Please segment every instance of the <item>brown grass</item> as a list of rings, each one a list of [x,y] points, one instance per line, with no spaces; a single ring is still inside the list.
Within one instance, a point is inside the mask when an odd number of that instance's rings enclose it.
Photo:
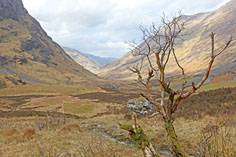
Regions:
[[[10,154],[13,156],[70,156],[94,156],[96,157],[125,156],[129,153],[131,157],[137,157],[141,155],[141,152],[137,151],[134,147],[130,146],[126,146],[109,140],[104,138],[100,135],[95,133],[88,129],[85,124],[82,125],[82,129],[79,129],[78,121],[73,119],[68,119],[67,124],[56,126],[52,125],[51,127],[45,128],[41,130],[37,130],[37,127],[33,128],[30,127],[23,129],[23,134],[10,139],[0,135],[0,150],[3,156],[9,156]],[[14,119],[8,119],[9,125],[7,126],[14,126],[19,129],[23,126],[29,125],[33,126],[34,122],[44,119],[36,119],[32,118],[26,119],[22,118],[18,120]],[[7,119],[2,119],[0,120],[4,121]]]
[[[2,135],[5,136],[12,136],[18,133],[17,129],[15,128],[6,128],[8,129],[3,129],[1,132]]]
[[[202,133],[200,145],[200,149],[199,154],[202,156],[219,156],[232,157],[236,156],[236,143],[235,141],[236,131],[233,125],[232,124],[232,119],[227,119],[223,120],[222,119],[218,120],[214,123],[206,125],[203,129],[202,127]]]
[[[235,97],[236,93],[236,88],[222,88],[215,90],[211,91],[201,92],[198,94],[196,94],[187,99],[183,101],[179,107],[179,108],[176,113],[175,116],[179,117],[183,117],[186,119],[197,119],[203,117],[207,115],[213,116],[217,116],[228,115],[228,114],[232,115],[236,114],[236,101]]]
[[[77,124],[64,124],[66,125],[62,125],[59,130],[62,131],[67,131],[80,130],[80,126]]]
[[[217,76],[212,79],[209,84],[220,83],[218,82],[228,81],[232,80],[235,75],[233,74],[224,74]]]
[[[29,139],[33,138],[34,136],[35,134],[36,136],[36,132],[34,128],[25,128],[23,131],[23,137]]]
[[[10,100],[6,97],[2,98],[5,102],[0,101],[0,106],[7,110],[4,105],[13,104],[21,98],[27,98],[25,103],[20,104],[16,111],[0,112],[4,113],[0,121],[0,131],[1,133],[10,128],[14,128],[21,133],[8,136],[0,134],[0,152],[5,156],[100,156],[142,156],[142,152],[137,150],[129,139],[128,133],[120,129],[118,123],[129,124],[133,122],[128,118],[128,110],[125,110],[125,101],[135,95],[113,91],[108,91],[113,94],[109,97],[109,93],[102,95],[103,91],[97,95],[95,93],[87,94],[89,97],[86,99],[86,93],[81,96],[57,95],[50,97],[8,97]],[[228,147],[225,149],[225,156],[231,156],[235,149],[231,149],[234,143],[236,130],[235,125],[235,107],[236,103],[235,96],[236,88],[225,88],[196,94],[181,104],[179,109],[175,115],[175,120],[174,124],[179,138],[187,152],[196,157],[200,152],[200,144],[211,132],[203,132],[203,130],[210,130],[215,128],[210,125],[215,125],[227,130],[230,128],[230,136],[222,136],[220,131],[215,135],[219,140],[216,142],[211,138],[207,145],[202,146],[202,148],[207,148],[209,144],[213,147],[218,146],[218,150],[222,152],[223,148],[219,141],[225,140],[224,145]],[[166,140],[166,136],[161,117],[152,118],[144,117],[139,117],[138,121],[152,142],[156,150],[166,150],[168,146]],[[76,116],[72,114],[64,114],[61,107],[56,113],[54,108],[68,103],[72,105],[94,104],[93,110],[85,113],[76,113]],[[127,144],[121,144],[113,140],[125,142]],[[209,152],[205,151],[206,156],[210,156]],[[25,131],[29,128],[35,131]],[[231,122],[225,125],[225,121]],[[119,98],[123,100],[119,103]],[[102,98],[108,97],[106,100]]]

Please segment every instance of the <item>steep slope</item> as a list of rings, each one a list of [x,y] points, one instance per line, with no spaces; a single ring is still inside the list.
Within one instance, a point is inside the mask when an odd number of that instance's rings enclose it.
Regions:
[[[190,16],[184,16],[183,20],[187,20],[185,33],[190,35],[184,36],[184,41],[180,41],[176,46],[175,50],[181,64],[185,69],[188,73],[194,73],[205,69],[207,64],[209,60],[210,44],[210,40],[209,36],[210,32],[216,32],[216,49],[224,45],[231,35],[236,38],[236,0],[232,0],[223,6],[219,9],[215,11],[207,13],[202,13]],[[133,57],[130,51],[125,56],[121,58],[116,61],[109,64],[99,71],[98,75],[105,78],[126,79],[131,79],[137,77],[126,68],[135,66],[141,61],[141,57]],[[212,72],[221,73],[234,73],[236,70],[236,43],[234,42],[224,53],[221,57],[217,59],[214,65],[215,70]],[[170,61],[167,68],[167,72],[170,74],[175,74],[178,69],[174,62]],[[144,68],[148,69],[148,65],[147,61],[144,61]],[[173,60],[173,55],[171,59]],[[154,57],[151,58],[154,59]]]
[[[80,52],[80,51],[66,47],[63,47],[63,48],[67,54],[73,58],[77,63],[81,65],[86,69],[94,73],[95,73],[105,65],[115,60],[114,58],[108,58],[96,56],[89,54]]]
[[[22,0],[0,0],[0,73],[10,74],[14,74],[18,75],[21,79],[29,82],[38,83],[63,83],[69,84],[85,82],[95,79],[97,77],[79,65],[68,56],[60,46],[51,39],[36,20],[28,14],[27,10],[23,6]]]

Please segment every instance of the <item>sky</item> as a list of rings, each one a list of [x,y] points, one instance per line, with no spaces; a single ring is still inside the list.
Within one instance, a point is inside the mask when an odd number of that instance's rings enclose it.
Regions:
[[[180,11],[184,14],[188,15],[215,10],[230,0],[149,0],[23,0],[24,6],[35,19],[39,21],[44,30],[58,43],[62,46],[65,46],[76,49],[82,52],[104,57],[109,57],[118,58],[124,55],[130,50],[128,45],[124,42],[136,40],[138,42],[141,36],[141,32],[139,30],[139,26],[142,25],[146,27],[150,26],[153,22],[157,24],[163,12],[169,17],[173,16]]]

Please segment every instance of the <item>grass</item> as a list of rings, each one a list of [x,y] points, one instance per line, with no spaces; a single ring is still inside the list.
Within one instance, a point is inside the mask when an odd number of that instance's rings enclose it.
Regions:
[[[36,95],[76,95],[91,92],[97,92],[102,90],[98,87],[97,87],[90,85],[76,85],[72,86],[66,85],[59,85],[53,84],[55,85],[37,84],[27,84],[29,85],[20,86],[16,86],[9,88],[2,89],[0,90],[0,94],[1,96],[14,95],[31,95],[29,94]]]
[[[52,111],[59,106],[62,107],[58,112],[63,112],[75,114],[83,119],[66,118],[66,120],[55,117],[18,117],[0,118],[0,133],[5,133],[0,135],[0,156],[33,156],[102,156],[142,156],[142,152],[138,151],[130,141],[129,136],[127,132],[119,128],[118,123],[125,124],[130,124],[133,122],[128,118],[129,112],[124,109],[125,103],[120,103],[104,99],[96,99],[103,96],[102,91],[105,97],[109,97],[109,92],[105,92],[98,88],[88,87],[82,85],[76,86],[44,85],[29,85],[25,86],[19,86],[0,90],[1,96],[8,95],[46,95],[43,96],[24,99],[25,103],[20,105],[16,110],[29,110]],[[220,140],[216,141],[212,138],[202,148],[207,157],[216,152],[217,146],[220,153],[219,156],[222,156],[222,152],[226,152],[226,156],[234,156],[235,148],[236,135],[235,120],[235,99],[233,96],[235,92],[235,88],[226,88],[212,91],[205,91],[194,95],[182,104],[175,114],[175,120],[174,124],[179,138],[188,153],[196,156],[200,151],[199,143],[210,134],[212,130],[202,133],[207,128],[211,128],[215,126],[227,131],[230,129],[230,133],[226,137],[221,130],[213,135]],[[168,146],[166,139],[166,134],[161,117],[152,118],[144,117],[139,117],[138,122],[142,127],[152,143],[157,150],[166,150]],[[20,97],[1,98],[0,107],[19,102]],[[93,92],[97,90],[101,93],[98,97],[86,97],[86,99],[78,98],[78,94]],[[112,99],[125,99],[126,93],[115,93],[114,90]],[[28,127],[36,132],[29,136],[24,135]],[[114,139],[125,142],[127,145],[117,143]],[[222,139],[226,150],[222,150]],[[213,148],[209,151],[207,149],[208,145]],[[45,96],[51,94],[50,98]],[[8,110],[6,106],[2,109]]]
[[[57,103],[61,102],[61,100],[57,98],[52,98],[47,101],[45,102],[51,105],[52,104],[59,104]]]
[[[212,84],[208,84],[204,86],[197,91],[201,92],[204,91],[215,90],[220,88],[235,87],[236,87],[236,80],[232,80],[234,81],[224,81]]]
[[[39,157],[42,156],[86,156],[103,157],[116,156],[118,157],[123,156],[127,156],[127,154],[132,157],[139,157],[141,154],[141,152],[137,152],[135,148],[131,146],[125,146],[121,144],[102,138],[99,134],[95,134],[90,130],[83,125],[82,130],[78,126],[78,121],[70,120],[68,118],[68,124],[61,124],[57,126],[53,126],[40,130],[33,124],[37,121],[44,121],[44,119],[33,119],[35,118],[28,119],[24,119],[22,118],[17,120],[15,119],[7,120],[9,124],[13,124],[15,129],[17,130],[17,133],[7,137],[0,134],[0,152],[1,156],[26,156],[24,157],[33,156]],[[30,129],[26,127],[28,125],[34,126],[34,128],[31,128],[33,131],[33,135],[25,137],[26,131]],[[61,130],[66,126],[73,127],[73,129],[65,129]],[[7,130],[4,128],[0,128],[0,130]],[[32,134],[32,131],[30,131],[30,135]],[[6,119],[1,119],[2,121]]]
[[[222,74],[220,75],[219,75],[213,78],[210,82],[210,84],[212,84],[222,82],[224,81],[225,82],[233,80],[233,79],[235,75],[233,74]]]
[[[87,104],[77,105],[70,103],[66,104],[65,104],[64,108],[66,112],[72,113],[75,114],[88,113],[93,111],[94,107],[94,105],[92,104]]]

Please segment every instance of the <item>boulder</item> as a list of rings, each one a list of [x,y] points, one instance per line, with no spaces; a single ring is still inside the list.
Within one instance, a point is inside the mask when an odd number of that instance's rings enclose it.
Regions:
[[[155,108],[155,106],[148,101],[143,97],[139,97],[139,98],[132,99],[127,102],[126,107],[132,112],[133,112],[144,115],[145,114],[146,114],[154,110]]]

